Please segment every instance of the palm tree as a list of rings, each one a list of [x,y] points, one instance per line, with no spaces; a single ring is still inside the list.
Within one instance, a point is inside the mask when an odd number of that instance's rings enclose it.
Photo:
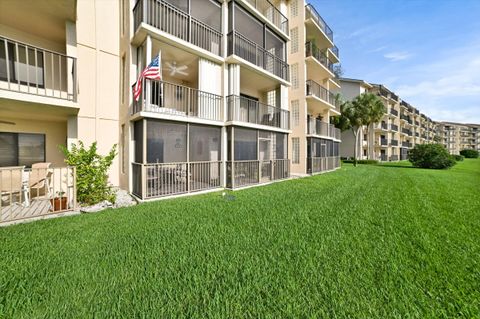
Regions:
[[[354,166],[358,165],[357,164],[358,136],[361,129],[364,125],[371,125],[371,124],[379,121],[385,113],[386,110],[381,100],[375,95],[371,93],[363,93],[350,102],[350,101],[343,102],[340,107],[341,115],[335,119],[335,126],[343,131],[351,129],[354,137]]]
[[[364,108],[366,109],[367,114],[366,120],[364,124],[366,126],[366,130],[367,138],[370,129],[374,124],[380,122],[386,112],[386,109],[383,103],[377,95],[371,93],[361,94],[362,97],[360,102],[364,104]],[[367,143],[367,157],[370,153],[370,143]]]

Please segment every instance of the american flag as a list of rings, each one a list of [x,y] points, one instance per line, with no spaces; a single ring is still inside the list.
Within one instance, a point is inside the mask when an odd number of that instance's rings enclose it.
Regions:
[[[133,96],[136,102],[137,101],[138,101],[140,94],[142,90],[142,82],[143,78],[151,79],[156,80],[161,80],[161,77],[160,58],[158,53],[157,55],[151,62],[141,73],[134,87],[133,92]]]

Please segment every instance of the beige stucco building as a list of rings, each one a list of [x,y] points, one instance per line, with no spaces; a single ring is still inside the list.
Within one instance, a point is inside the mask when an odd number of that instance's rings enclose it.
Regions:
[[[480,124],[473,124],[450,122],[437,122],[437,130],[438,142],[445,146],[451,154],[459,154],[461,150],[468,149],[472,149],[480,151]]]
[[[339,62],[339,52],[333,41],[333,32],[314,6],[306,3],[302,0],[291,1],[290,8],[290,15],[291,43],[289,55],[289,61],[291,68],[291,79],[292,85],[289,92],[289,103],[292,116],[292,131],[289,145],[292,152],[292,173],[300,175],[316,173],[335,169],[340,166],[339,155],[340,131],[330,124],[330,117],[340,115],[339,105],[336,94],[340,88],[335,76],[335,64]]]
[[[341,89],[343,99],[352,100],[357,96],[364,93],[373,93],[379,96],[385,107],[386,112],[381,121],[368,127],[362,127],[357,141],[358,155],[358,159],[373,159],[383,161],[395,161],[407,159],[408,150],[412,148],[417,144],[433,143],[436,132],[436,128],[435,124],[432,120],[398,96],[384,85],[376,84],[371,84],[362,80],[344,78],[340,79]],[[340,156],[349,158],[354,156],[354,137],[352,132],[342,132],[342,143],[340,146]]]
[[[25,1],[0,1],[0,135],[1,143],[0,156],[1,166],[30,165],[34,162],[49,162],[58,166],[63,165],[63,156],[57,145],[69,145],[79,140],[87,144],[97,141],[100,152],[105,153],[115,144],[119,142],[119,22],[119,8],[115,0],[67,1],[27,0]],[[113,184],[119,185],[119,166],[117,157],[110,171],[110,179]]]

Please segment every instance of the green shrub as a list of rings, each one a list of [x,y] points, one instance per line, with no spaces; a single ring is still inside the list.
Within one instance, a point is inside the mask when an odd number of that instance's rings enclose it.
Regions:
[[[418,144],[412,149],[408,152],[409,160],[414,167],[424,168],[439,169],[443,169],[451,167],[456,164],[455,160],[448,152],[445,147],[439,144]]]
[[[87,149],[80,140],[77,145],[72,144],[70,150],[63,146],[60,147],[65,156],[65,161],[68,165],[76,167],[76,175],[77,199],[81,204],[92,205],[100,202],[104,200],[108,200],[113,203],[115,200],[115,195],[108,181],[108,171],[116,155],[116,145],[113,146],[108,155],[104,156],[97,154],[97,143],[95,142]]]
[[[459,162],[457,161],[463,161],[465,157],[462,155],[453,155],[453,156],[455,160],[455,161]]]
[[[471,149],[465,149],[461,151],[460,150],[460,155],[462,155],[466,158],[478,158],[479,156],[479,151]]]
[[[357,160],[357,163],[360,164],[369,164],[373,165],[378,164],[378,161],[376,160]],[[344,160],[341,162],[346,163],[354,163],[354,160],[350,160],[350,159],[348,160]]]

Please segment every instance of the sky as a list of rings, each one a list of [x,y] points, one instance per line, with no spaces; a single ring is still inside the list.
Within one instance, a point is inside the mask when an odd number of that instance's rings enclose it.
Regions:
[[[309,0],[334,32],[334,43],[338,46],[344,77],[361,79],[371,83],[383,84],[396,93],[403,99],[434,120],[470,123],[480,123],[480,0]]]

